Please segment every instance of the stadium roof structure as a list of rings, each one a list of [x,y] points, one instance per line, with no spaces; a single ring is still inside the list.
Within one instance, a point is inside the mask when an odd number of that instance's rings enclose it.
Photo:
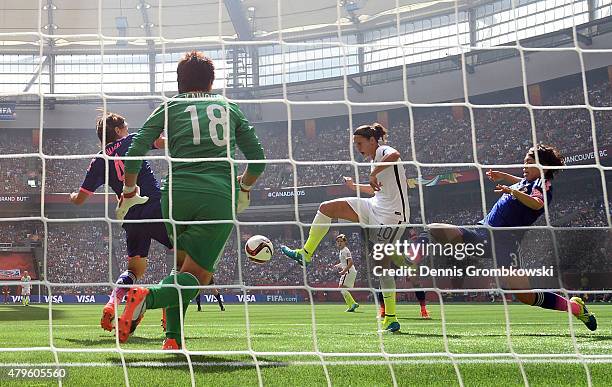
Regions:
[[[326,79],[346,80],[359,94],[366,85],[387,82],[392,79],[404,79],[402,65],[407,66],[411,77],[465,68],[472,75],[478,65],[518,55],[519,50],[510,50],[518,42],[525,47],[591,46],[594,38],[612,31],[612,0],[312,0],[308,1],[286,0],[44,0],[35,1],[0,0],[0,92],[32,92],[32,86],[39,85],[41,91],[54,94],[93,93],[102,90],[107,93],[152,93],[177,90],[175,64],[183,53],[194,48],[205,52],[215,63],[218,74],[214,87],[240,89],[255,87],[273,87],[285,83],[299,84]]]
[[[1,0],[0,5],[0,50],[5,51],[28,48],[35,49],[41,45],[41,37],[45,47],[50,46],[67,49],[86,46],[112,45],[130,49],[164,43],[169,44],[220,43],[221,38],[227,41],[272,40],[297,38],[354,31],[363,28],[371,29],[377,26],[396,23],[398,19],[404,20],[439,12],[453,12],[456,1],[398,0],[319,0],[300,1],[292,0],[163,0],[110,0],[92,1],[70,0],[45,0],[39,1]],[[467,0],[459,0],[458,6],[474,5],[478,2]],[[126,41],[122,44],[117,45],[116,39]]]

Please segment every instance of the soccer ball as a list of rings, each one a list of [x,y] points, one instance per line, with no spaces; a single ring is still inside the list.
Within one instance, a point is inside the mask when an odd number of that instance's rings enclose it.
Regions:
[[[246,254],[251,261],[258,264],[263,264],[270,260],[273,254],[273,245],[271,241],[266,237],[261,235],[254,235],[246,242],[245,249]]]

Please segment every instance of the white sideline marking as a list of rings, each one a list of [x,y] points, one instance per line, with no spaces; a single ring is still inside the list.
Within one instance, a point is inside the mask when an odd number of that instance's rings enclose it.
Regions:
[[[505,321],[497,322],[446,322],[445,325],[456,325],[461,326],[465,325],[484,326],[492,326],[490,325],[501,326]],[[256,326],[311,326],[311,323],[263,323],[251,322],[251,327]],[[370,325],[375,323],[375,319],[370,322],[342,323],[316,323],[317,326],[343,326]],[[531,323],[523,322],[510,322],[510,325],[543,326],[548,326],[550,325],[559,326],[559,322],[535,322]],[[420,321],[416,319],[402,322],[402,324],[435,325],[442,325],[441,321],[436,321],[426,320]],[[94,327],[98,328],[99,324],[61,324],[53,323],[53,327]],[[206,323],[201,324],[185,324],[184,327],[207,327]],[[10,324],[2,322],[2,326],[16,326],[23,327],[23,322]],[[139,327],[160,327],[160,324],[139,324]],[[224,323],[224,326],[243,326],[246,324],[228,323]],[[26,324],[29,326],[41,326],[48,327],[48,323],[43,324]]]
[[[391,360],[358,360],[336,361],[325,361],[325,366],[348,366],[387,365],[390,363],[398,365],[404,364],[413,365],[454,364],[452,359],[441,359],[435,360],[431,359],[415,360],[411,359],[401,360],[389,359]],[[80,362],[76,363],[0,363],[1,367],[48,367],[52,368],[57,367],[122,367],[121,362],[99,362],[85,363]],[[576,364],[576,362],[582,362],[594,364],[605,364],[612,363],[612,358],[582,359],[575,358],[565,359],[545,358],[545,354],[542,359],[521,359],[521,363],[546,364],[552,363],[563,364]],[[189,362],[161,362],[157,361],[147,362],[132,362],[126,361],[126,367],[138,367],[153,368],[176,367],[188,366]],[[195,362],[191,361],[192,366],[211,367],[255,367],[255,362],[232,361],[222,362]],[[259,366],[320,366],[323,364],[319,361],[258,361]],[[517,364],[517,360],[511,359],[486,359],[455,359],[454,361],[463,364]]]

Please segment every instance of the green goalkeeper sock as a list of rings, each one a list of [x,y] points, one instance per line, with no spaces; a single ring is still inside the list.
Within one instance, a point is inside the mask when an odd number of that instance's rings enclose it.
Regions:
[[[309,260],[320,243],[327,233],[330,227],[329,223],[331,223],[331,218],[324,214],[318,211],[313,221],[310,229],[308,238],[303,248],[307,256],[307,260]]]
[[[180,305],[177,288],[171,287],[154,286],[149,288],[149,293],[146,299],[146,305],[147,309],[169,308],[176,307]],[[200,286],[198,279],[190,273],[183,272],[176,275],[176,283],[183,286]],[[181,290],[183,305],[188,305],[198,292],[200,289],[191,288]],[[172,274],[162,280],[160,284],[175,284],[174,280],[175,276]],[[169,312],[167,309],[167,319]]]
[[[177,307],[170,307],[166,308],[166,330],[165,334],[167,338],[175,339],[180,346],[181,344],[181,331],[180,316],[181,308]],[[185,319],[186,314],[189,304],[188,302],[183,305],[182,311],[183,313],[183,322]]]

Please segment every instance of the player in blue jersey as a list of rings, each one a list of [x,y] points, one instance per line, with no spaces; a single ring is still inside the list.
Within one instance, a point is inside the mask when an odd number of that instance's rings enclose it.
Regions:
[[[502,194],[493,207],[480,224],[495,227],[522,227],[531,226],[544,212],[544,194],[546,194],[546,200],[549,205],[553,199],[551,181],[559,169],[543,169],[544,179],[541,178],[540,170],[536,167],[527,166],[536,163],[536,152],[541,166],[564,166],[563,158],[555,147],[540,144],[529,149],[524,159],[523,178],[502,172],[490,170],[486,173],[489,179],[496,183],[495,192]],[[527,293],[516,293],[517,298],[523,303],[543,308],[568,312],[569,310],[592,331],[597,329],[596,317],[588,311],[581,297],[573,297],[569,300],[551,292],[534,291]],[[481,244],[491,253],[489,232],[487,228],[470,229],[446,224],[431,224],[429,232],[438,243],[470,243],[474,245]],[[520,266],[516,255],[517,247],[526,229],[520,230],[493,230],[497,266]],[[509,289],[531,289],[528,277],[510,277],[502,279],[503,286]],[[422,233],[418,241],[422,246],[430,241],[427,233]]]
[[[172,244],[168,237],[164,223],[158,222],[140,224],[136,223],[124,223],[122,226],[126,232],[128,263],[128,269],[119,276],[116,285],[132,285],[145,274],[147,263],[147,258],[152,238],[156,240],[167,248],[172,250]],[[108,165],[108,182],[111,189],[120,197],[123,189],[124,173],[124,160],[108,160],[108,164],[102,157],[95,157],[91,162],[79,191],[71,193],[70,200],[73,204],[82,205],[101,185],[105,184],[105,170]],[[143,199],[141,205],[131,207],[124,219],[162,219],[160,200],[161,196],[160,186],[154,175],[148,162],[144,161],[138,175],[138,184],[142,197],[148,197],[148,201]],[[106,114],[98,118],[96,128],[98,137],[102,143],[104,130],[106,134],[105,154],[109,156],[124,156],[131,145],[134,134],[129,134],[128,126],[123,116],[108,111]],[[108,302],[103,309],[103,314],[101,320],[101,328],[112,332],[115,313],[115,305],[120,303],[128,289],[124,287],[118,287],[113,290]],[[160,136],[154,143],[153,148],[163,148],[165,139]]]

